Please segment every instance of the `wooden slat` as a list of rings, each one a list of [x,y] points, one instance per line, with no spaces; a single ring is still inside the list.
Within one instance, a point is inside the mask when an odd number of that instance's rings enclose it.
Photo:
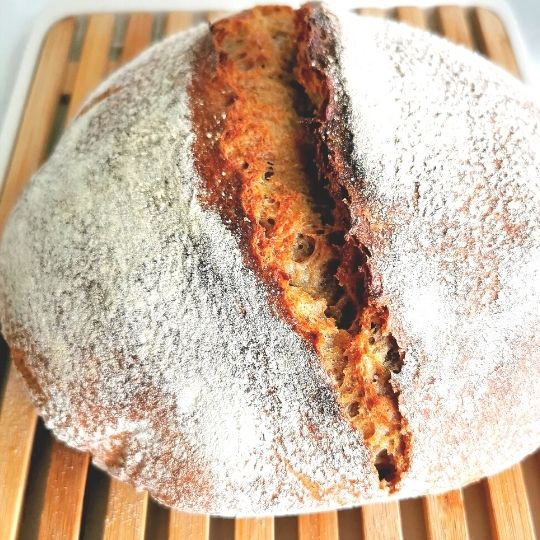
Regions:
[[[478,38],[481,44],[483,51],[492,61],[498,64],[516,76],[520,76],[517,64],[509,39],[502,22],[495,13],[485,8],[477,8],[474,10],[477,26]]]
[[[6,177],[0,204],[0,229],[2,228],[23,186],[42,161],[46,150],[47,141],[60,95],[65,63],[67,59],[75,27],[74,18],[68,18],[55,25],[50,31],[45,39],[24,112]],[[7,540],[15,538],[19,524],[26,480],[28,475],[33,440],[36,427],[36,412],[30,404],[24,387],[13,365],[9,369],[5,391],[0,411],[0,538]]]
[[[41,516],[39,530],[45,534],[54,530],[63,538],[76,538],[80,527],[85,485],[89,462],[88,454],[77,452],[55,441],[53,445],[51,462],[49,467],[45,495],[45,508]],[[68,120],[74,117],[86,95],[100,83],[106,71],[110,44],[114,23],[114,16],[109,14],[95,15],[90,17],[84,41],[67,115]]]
[[[114,540],[118,539],[133,540],[144,540],[146,519],[148,504],[148,494],[145,492],[137,492],[132,486],[116,479],[112,479],[110,484],[103,537],[106,540]]]
[[[21,379],[16,372],[15,366],[11,364],[0,414],[0,539],[5,540],[11,540],[15,538],[19,524],[26,481],[28,474],[31,454],[37,419],[35,410],[29,401]]]
[[[79,63],[79,69],[74,83],[67,115],[69,121],[71,120],[77,112],[82,102],[87,96],[101,81],[106,72],[108,60],[108,56],[114,24],[114,16],[110,14],[99,14],[90,16]]]
[[[201,515],[189,514],[177,511],[171,510],[169,520],[169,540],[182,540],[186,539],[195,540],[208,540],[209,536],[210,522],[209,516]]]
[[[411,7],[400,7],[396,9],[397,18],[401,21],[405,22],[410,25],[422,29],[426,28],[426,19],[424,10],[419,8]]]
[[[165,27],[165,35],[170,35],[177,32],[181,31],[193,25],[194,18],[192,13],[185,12],[170,12],[167,17]]]
[[[262,518],[258,519],[235,519],[235,540],[273,540],[274,536],[274,518]]]
[[[67,447],[55,440],[52,447],[51,462],[49,468],[43,509],[41,514],[38,534],[39,539],[60,538],[64,540],[75,540],[79,538],[84,492],[87,474],[88,456]]]
[[[337,512],[333,511],[321,513],[300,515],[298,518],[298,540],[317,540],[321,539],[330,540],[338,540],[339,537]]]
[[[469,48],[473,48],[473,41],[471,31],[466,16],[464,8],[457,6],[442,6],[438,8],[437,12],[441,33],[451,41]]]
[[[385,17],[386,15],[386,10],[378,8],[362,8],[355,11],[361,14],[366,16],[377,17]]]
[[[121,62],[124,63],[130,60],[147,47],[151,41],[152,35],[153,16],[148,13],[137,13],[129,17],[125,38],[125,41],[121,56]]]
[[[433,540],[463,540],[468,538],[468,534],[463,496],[461,490],[456,490],[437,496],[429,496],[424,498],[424,507],[429,538]]]
[[[512,539],[517,538],[525,540],[535,539],[529,505],[526,493],[526,489],[520,465],[516,465],[510,469],[487,479],[488,491],[488,498],[493,536],[498,539]]]
[[[367,505],[362,508],[362,525],[364,538],[372,540],[400,540],[403,538],[402,533],[399,502],[390,502],[388,503]]]

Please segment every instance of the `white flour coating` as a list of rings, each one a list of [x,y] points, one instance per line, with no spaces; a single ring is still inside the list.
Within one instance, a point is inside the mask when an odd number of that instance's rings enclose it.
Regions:
[[[359,208],[373,226],[352,222],[358,236],[371,248],[373,273],[383,281],[384,293],[380,301],[389,308],[392,331],[405,352],[405,368],[396,378],[401,389],[400,408],[414,435],[412,467],[402,490],[445,489],[498,471],[514,463],[540,446],[540,244],[540,107],[520,82],[480,57],[433,36],[396,23],[342,16],[343,50],[340,59],[351,104],[355,159],[365,180],[356,183]]]
[[[97,464],[183,510],[239,515],[303,512],[361,503],[383,497],[360,436],[341,418],[319,363],[293,331],[270,312],[265,289],[243,265],[238,243],[215,214],[199,206],[191,148],[193,136],[186,89],[190,79],[193,46],[208,32],[203,26],[155,46],[104,83],[87,102],[95,104],[70,126],[48,163],[35,175],[11,216],[0,247],[1,325],[14,352],[22,348],[34,399],[50,428],[68,444],[92,451]],[[530,410],[539,410],[538,316],[539,161],[532,151],[539,146],[537,107],[528,103],[519,84],[464,51],[404,27],[349,15],[345,25],[345,52],[342,61],[348,71],[348,86],[353,96],[357,156],[368,178],[360,194],[373,220],[388,224],[372,245],[374,268],[382,274],[395,335],[406,350],[406,365],[399,378],[403,411],[415,435],[412,470],[399,497],[446,489],[516,461],[539,444],[539,426]]]
[[[342,419],[317,359],[307,350],[299,337],[270,312],[265,292],[253,274],[244,267],[237,242],[215,214],[202,208],[197,201],[197,180],[190,149],[193,139],[186,90],[190,77],[193,45],[208,31],[203,26],[155,47],[103,84],[87,102],[111,88],[113,92],[74,122],[45,166],[34,177],[9,221],[0,249],[1,292],[10,303],[2,316],[2,328],[13,348],[36,350],[25,359],[47,395],[40,411],[55,434],[70,445],[92,451],[96,462],[116,475],[152,492],[158,499],[186,510],[227,514],[287,513],[347,505],[364,498],[382,496],[360,435]]]

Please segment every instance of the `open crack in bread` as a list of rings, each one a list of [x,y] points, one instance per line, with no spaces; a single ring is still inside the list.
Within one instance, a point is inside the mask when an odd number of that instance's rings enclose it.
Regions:
[[[160,42],[104,81],[87,100],[45,164],[30,181],[9,217],[0,244],[0,325],[12,357],[46,426],[64,443],[91,454],[94,463],[172,507],[186,511],[245,516],[321,511],[378,501],[441,493],[502,470],[535,450],[540,442],[540,310],[540,105],[526,87],[484,59],[435,36],[395,23],[309,5],[295,11],[286,7],[258,7],[210,26],[204,24]]]
[[[336,389],[342,413],[363,436],[382,484],[392,492],[408,467],[411,435],[398,407],[398,393],[391,382],[392,374],[400,371],[404,354],[387,328],[388,309],[373,302],[374,290],[369,265],[369,250],[352,235],[347,187],[362,180],[352,158],[347,97],[340,83],[335,24],[328,11],[317,5],[308,5],[297,11],[284,7],[260,7],[217,22],[211,26],[211,43],[202,55],[202,61],[191,88],[197,139],[196,148],[198,170],[206,183],[207,203],[215,206],[247,245],[246,259],[272,290],[276,311],[313,347]]]

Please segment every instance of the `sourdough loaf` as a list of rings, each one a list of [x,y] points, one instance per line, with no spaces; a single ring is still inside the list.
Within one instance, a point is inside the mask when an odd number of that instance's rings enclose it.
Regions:
[[[301,8],[261,7],[177,35],[155,46],[106,80],[87,101],[49,159],[30,182],[8,221],[0,246],[0,322],[11,353],[46,424],[61,441],[92,454],[94,463],[166,504],[187,511],[240,515],[297,513],[442,492],[504,469],[540,445],[540,309],[540,107],[522,84],[478,56],[434,36],[402,25],[308,5]]]

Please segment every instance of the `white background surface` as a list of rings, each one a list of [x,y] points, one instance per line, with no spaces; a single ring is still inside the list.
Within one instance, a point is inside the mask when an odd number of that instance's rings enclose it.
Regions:
[[[58,7],[58,0],[0,0],[0,126],[2,126],[13,89],[16,77],[21,64],[24,50],[33,25],[43,12],[47,11],[52,4]],[[529,73],[529,83],[534,85],[540,93],[540,0],[507,0],[506,3],[514,13],[518,24],[518,30],[523,39],[530,64]],[[176,10],[189,9],[196,5],[196,9],[205,9],[211,5],[212,9],[223,10],[238,9],[252,3],[248,1],[237,2],[222,0],[193,2],[188,0],[179,0],[173,4]],[[121,10],[136,9],[126,0],[110,0],[108,10],[113,3]],[[138,10],[142,4],[150,11],[154,8],[151,0],[144,2],[136,1]],[[64,2],[70,8],[67,12],[77,12],[78,2]],[[354,5],[376,5],[377,0],[367,1],[358,0]],[[410,0],[409,4],[426,4],[424,0]],[[494,4],[500,5],[505,0],[494,0]],[[95,4],[103,4],[101,0],[97,0]],[[3,139],[2,146],[8,142]],[[285,0],[280,3],[290,3]],[[279,4],[280,0],[273,0]]]

